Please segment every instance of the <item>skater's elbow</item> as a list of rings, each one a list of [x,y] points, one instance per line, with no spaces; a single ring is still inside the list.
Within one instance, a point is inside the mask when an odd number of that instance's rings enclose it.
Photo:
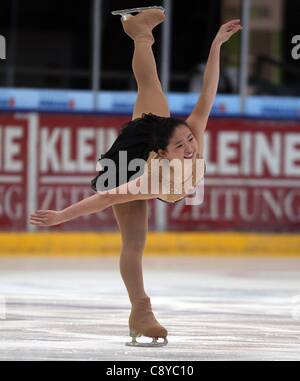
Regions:
[[[97,203],[100,209],[108,207],[112,205],[113,205],[113,198],[111,194],[107,191],[103,191],[105,192],[98,192],[97,196]]]
[[[131,195],[125,194],[120,194],[117,192],[111,192],[108,191],[104,192],[98,192],[98,196],[99,204],[102,209],[102,207],[106,208],[112,206],[116,204],[132,201],[133,197]]]

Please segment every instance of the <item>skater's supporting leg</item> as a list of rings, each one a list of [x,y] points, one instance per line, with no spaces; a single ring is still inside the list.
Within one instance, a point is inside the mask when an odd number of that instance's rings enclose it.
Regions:
[[[137,300],[147,297],[144,288],[142,266],[142,256],[145,245],[148,226],[148,216],[147,201],[142,200],[113,206],[113,210],[122,236],[122,246],[120,260],[120,271],[124,282],[126,286],[131,303]]]
[[[145,200],[131,202],[126,204],[114,205],[113,209],[122,237],[122,246],[120,260],[120,269],[123,280],[126,286],[132,307],[129,319],[129,324],[130,334],[134,337],[138,336],[139,334],[153,338],[166,338],[167,334],[167,330],[159,324],[152,311],[150,299],[147,295],[144,288],[142,262],[142,258],[145,245],[148,228],[148,206]],[[153,343],[147,345],[164,345],[168,342],[164,340],[163,344]],[[139,345],[138,343],[133,345]]]

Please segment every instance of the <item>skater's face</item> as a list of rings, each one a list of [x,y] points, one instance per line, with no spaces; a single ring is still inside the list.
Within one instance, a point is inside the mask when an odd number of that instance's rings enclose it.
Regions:
[[[175,128],[174,132],[170,140],[168,145],[165,150],[159,150],[160,156],[164,158],[169,160],[178,159],[182,160],[185,159],[191,159],[195,158],[197,151],[197,143],[189,127],[182,124]]]

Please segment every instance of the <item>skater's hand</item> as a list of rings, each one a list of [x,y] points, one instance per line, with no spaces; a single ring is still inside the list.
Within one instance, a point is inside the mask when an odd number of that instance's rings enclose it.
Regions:
[[[227,41],[236,33],[241,30],[242,30],[242,26],[240,24],[240,19],[234,19],[222,25],[219,30],[215,38],[215,42],[216,41],[221,44],[222,44]]]
[[[39,210],[34,213],[30,215],[30,223],[37,226],[43,226],[43,227],[56,225],[61,223],[62,221],[63,223],[62,216],[62,215],[60,211],[48,210]]]

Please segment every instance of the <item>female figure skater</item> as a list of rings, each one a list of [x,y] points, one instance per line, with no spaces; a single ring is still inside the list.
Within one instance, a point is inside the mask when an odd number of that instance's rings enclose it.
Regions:
[[[116,156],[120,150],[125,150],[128,154],[129,159],[136,158],[142,158],[148,161],[154,157],[170,160],[175,158],[180,160],[187,159],[203,158],[203,135],[218,87],[220,50],[222,44],[241,29],[240,20],[233,20],[221,26],[219,31],[212,43],[204,77],[203,87],[201,96],[191,114],[186,121],[171,118],[169,108],[158,77],[156,65],[152,50],[154,39],[152,33],[153,28],[165,20],[164,9],[160,7],[150,7],[119,11],[114,13],[122,16],[122,23],[125,33],[134,41],[134,51],[132,65],[138,88],[138,93],[132,119],[123,129],[111,148],[100,160],[104,158],[111,158],[119,166]],[[48,210],[39,210],[32,214],[30,218],[31,224],[42,227],[57,225],[81,216],[98,212],[112,206],[122,237],[122,246],[120,260],[120,272],[127,289],[132,306],[129,321],[130,335],[133,341],[127,345],[139,346],[143,345],[152,346],[167,345],[167,330],[157,322],[152,311],[150,300],[144,289],[142,266],[142,258],[148,228],[147,199],[158,198],[158,194],[132,194],[121,190],[129,184],[122,182],[116,184],[120,192],[116,193],[104,192],[98,189],[98,181],[104,171],[99,171],[98,175],[92,182],[93,189],[97,190],[97,194],[82,200],[60,211]],[[169,195],[159,194],[159,198],[167,202],[174,202],[186,197],[186,192],[181,194]],[[153,339],[152,343],[142,344],[137,342],[135,338],[143,335]],[[131,12],[137,12],[137,16],[131,16]],[[137,183],[141,180],[138,178],[132,181]],[[159,342],[158,338],[163,338],[164,342]]]

